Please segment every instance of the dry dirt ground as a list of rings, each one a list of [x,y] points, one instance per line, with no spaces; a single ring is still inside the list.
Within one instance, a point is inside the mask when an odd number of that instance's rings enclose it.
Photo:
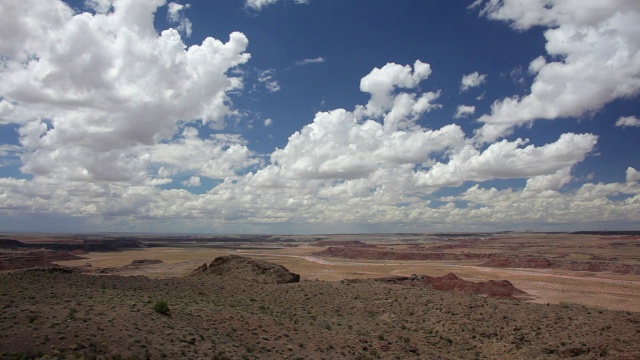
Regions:
[[[157,278],[183,276],[202,264],[210,262],[215,257],[230,254],[237,254],[259,258],[282,265],[301,275],[302,279],[333,281],[352,278],[369,278],[417,274],[440,276],[452,272],[465,279],[474,281],[507,280],[533,296],[531,302],[558,304],[566,302],[607,309],[640,312],[640,274],[622,274],[610,272],[576,271],[557,268],[499,268],[480,266],[485,260],[447,260],[441,261],[348,259],[315,255],[333,245],[323,245],[329,239],[336,244],[358,241],[377,246],[379,250],[402,252],[425,252],[420,247],[431,253],[468,254],[496,254],[521,258],[540,257],[567,262],[583,262],[596,257],[599,263],[622,263],[640,267],[640,236],[617,236],[523,233],[509,233],[480,237],[431,237],[419,234],[413,235],[337,235],[321,237],[295,237],[295,242],[284,243],[292,246],[284,246],[282,241],[291,239],[280,237],[277,242],[243,243],[226,243],[226,248],[206,246],[201,243],[191,243],[178,246],[144,248],[117,252],[97,252],[84,255],[85,259],[57,262],[66,266],[79,266],[90,264],[95,268],[122,267],[137,259],[161,259],[163,264],[137,269],[122,269],[118,272],[124,275],[141,275]]]
[[[640,240],[633,236],[616,236],[553,234],[500,234],[457,237],[459,236],[391,235],[262,238],[257,241],[168,241],[144,238],[144,247],[113,252],[87,252],[82,259],[55,262],[84,273],[68,272],[63,269],[0,271],[0,359],[40,358],[265,359],[408,359],[550,359],[574,357],[581,359],[640,359],[640,275],[608,272],[573,271],[560,268],[494,268],[483,266],[483,260],[416,261],[387,259],[369,260],[317,255],[330,247],[358,246],[357,240],[387,253],[497,254],[502,257],[536,258],[541,257],[563,262],[593,261],[639,265]],[[508,280],[534,297],[532,301],[505,300],[437,291],[426,287],[410,287],[378,282],[369,278],[417,274],[440,276],[452,272],[469,281]],[[279,264],[302,276],[299,284],[261,284],[218,276],[185,276],[197,267],[226,254],[239,254]],[[166,316],[154,311],[155,303],[164,299],[171,310]],[[161,260],[131,266],[132,261],[142,259]],[[37,237],[23,241],[37,243]]]

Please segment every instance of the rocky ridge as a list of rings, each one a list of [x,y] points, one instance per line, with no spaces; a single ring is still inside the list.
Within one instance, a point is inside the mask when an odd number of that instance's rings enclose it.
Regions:
[[[450,273],[441,277],[434,277],[425,275],[397,276],[386,278],[376,279],[379,281],[387,283],[411,286],[427,286],[439,291],[459,292],[469,295],[480,295],[489,297],[506,298],[517,298],[528,294],[517,288],[510,282],[506,280],[492,280],[480,282],[473,282],[462,279],[453,273]]]
[[[21,269],[37,267],[51,267],[57,266],[51,262],[56,261],[81,259],[81,257],[75,255],[67,252],[54,251],[50,250],[36,250],[34,251],[16,251],[0,252],[0,271],[7,270]]]
[[[262,260],[234,255],[229,255],[216,258],[208,265],[205,263],[193,271],[190,275],[216,275],[238,280],[242,280],[247,281],[264,284],[275,284],[294,283],[300,281],[300,275],[291,272],[283,266],[275,264]]]
[[[480,265],[485,267],[508,268],[526,268],[549,269],[559,269],[575,271],[604,272],[608,272],[622,274],[640,275],[640,265],[629,264],[617,262],[599,261],[579,261],[556,259],[551,259],[544,257],[495,257]]]
[[[361,246],[356,246],[340,247],[332,246],[313,255],[318,256],[323,256],[338,257],[352,259],[375,260],[436,260],[475,260],[490,259],[495,254],[475,253],[451,253],[435,252],[413,251],[399,251],[376,248],[372,248]]]

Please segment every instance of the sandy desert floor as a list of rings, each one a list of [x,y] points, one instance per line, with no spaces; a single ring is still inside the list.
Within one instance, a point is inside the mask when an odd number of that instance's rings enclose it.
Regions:
[[[137,259],[158,259],[164,263],[137,269],[121,269],[117,274],[126,275],[143,275],[153,278],[163,278],[183,276],[202,264],[222,255],[235,254],[259,258],[282,265],[294,272],[300,274],[302,279],[334,281],[355,278],[372,278],[399,275],[424,274],[432,276],[441,276],[452,272],[465,279],[473,281],[484,281],[494,279],[507,280],[533,296],[532,303],[572,303],[615,310],[640,311],[640,275],[604,272],[575,271],[560,269],[513,268],[497,268],[481,266],[482,261],[452,261],[376,260],[347,259],[314,255],[328,247],[303,237],[297,239],[296,246],[285,247],[277,243],[252,244],[249,250],[245,244],[220,248],[190,244],[170,245],[105,253],[89,253],[82,256],[87,259],[57,262],[66,266],[85,266],[89,264],[94,268],[122,267]],[[609,238],[597,236],[571,236],[564,234],[510,234],[493,240],[480,240],[472,243],[464,239],[433,240],[417,237],[327,236],[323,238],[341,242],[360,241],[396,251],[406,251],[409,243],[426,247],[460,245],[460,247],[441,251],[456,252],[505,253],[526,256],[533,254],[582,260],[598,256],[605,256],[636,265],[640,260],[640,239],[632,236]]]
[[[405,234],[377,235],[168,237],[147,235],[83,239],[82,235],[64,236],[29,236],[0,238],[0,266],[20,265],[0,272],[0,343],[0,359],[406,359],[564,359],[639,359],[640,355],[640,240],[637,234],[502,234]],[[187,275],[200,266],[228,253],[278,264],[302,276],[299,283],[265,284],[228,275],[210,274]],[[496,298],[441,290],[427,286],[406,286],[372,279],[394,276],[426,275],[441,276],[451,272],[469,281],[506,280],[529,294],[521,298]],[[169,314],[158,313],[154,306],[163,299],[169,305]],[[42,266],[42,255],[53,261],[62,268]]]

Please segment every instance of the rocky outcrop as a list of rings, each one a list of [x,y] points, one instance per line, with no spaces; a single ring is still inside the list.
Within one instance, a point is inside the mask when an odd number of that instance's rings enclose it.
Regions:
[[[217,257],[207,267],[205,263],[191,273],[195,275],[216,275],[234,279],[266,284],[279,284],[300,282],[300,275],[291,272],[283,266],[275,264],[265,261],[251,258],[233,255]]]
[[[204,273],[207,270],[208,266],[206,263],[203,263],[202,265],[195,269],[189,274],[192,275],[196,275]]]
[[[492,280],[481,282],[472,282],[460,278],[453,273],[440,277],[433,277],[424,275],[400,276],[378,279],[383,282],[411,286],[427,286],[439,291],[458,292],[470,295],[481,295],[489,297],[510,298],[515,298],[519,296],[526,295],[527,293],[517,288],[507,280]]]
[[[62,252],[45,250],[36,250],[38,251],[18,252],[20,251],[0,253],[0,271],[5,270],[22,269],[38,267],[51,267],[56,265],[51,262],[55,261],[70,260],[82,259],[82,258],[66,252]]]
[[[90,239],[35,242],[23,242],[11,239],[0,239],[0,248],[19,250],[38,249],[45,249],[53,251],[65,252],[70,252],[78,250],[86,252],[100,252],[115,251],[123,249],[141,248],[146,246],[146,245],[134,239],[102,239],[94,240]]]
[[[550,259],[543,257],[535,257],[531,256],[519,257],[495,257],[484,263],[480,266],[503,268],[526,268],[549,269],[559,269],[575,271],[602,272],[608,272],[620,274],[625,274],[640,275],[640,265],[634,265],[616,262],[602,261],[576,261],[556,259]]]
[[[549,259],[542,257],[501,257],[497,258],[494,258],[480,265],[482,266],[491,267],[497,267],[504,268],[502,267],[517,268],[539,268],[543,269],[552,268],[555,266],[555,262]]]
[[[463,260],[467,260],[490,259],[494,254],[472,253],[451,253],[433,252],[411,251],[396,251],[381,249],[372,249],[364,247],[353,247],[330,247],[323,251],[313,254],[316,256],[323,256],[338,257],[352,259],[375,260]]]
[[[142,259],[140,260],[134,260],[128,265],[126,266],[131,267],[137,267],[151,265],[162,264],[163,262],[162,260],[156,259]]]
[[[165,263],[161,260],[157,259],[137,259],[139,260],[134,260],[130,263],[126,265],[119,267],[108,267],[97,270],[98,273],[105,274],[116,274],[121,272],[141,270],[146,268],[147,269],[152,266],[161,264]]]
[[[319,246],[341,246],[358,247],[362,247],[377,248],[377,246],[372,244],[368,244],[357,240],[321,240],[312,245]]]

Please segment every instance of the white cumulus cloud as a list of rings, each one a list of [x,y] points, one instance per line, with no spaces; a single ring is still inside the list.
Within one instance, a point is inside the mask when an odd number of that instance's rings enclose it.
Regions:
[[[473,115],[475,112],[475,106],[463,105],[459,105],[457,108],[455,115],[454,113],[454,118],[460,118],[465,117],[469,115]]]
[[[157,33],[153,25],[154,13],[164,2],[156,0],[115,0],[110,11],[104,14],[76,14],[63,3],[55,0],[21,1],[20,7],[31,20],[15,23],[12,31],[0,26],[3,48],[0,72],[1,122],[20,124],[22,171],[36,176],[85,181],[147,181],[152,159],[143,150],[173,136],[180,121],[199,123],[223,129],[226,117],[234,114],[227,92],[242,88],[242,79],[227,75],[228,70],[246,62],[250,56],[245,51],[249,40],[241,33],[232,33],[226,43],[208,37],[199,45],[185,46],[176,30],[170,29]],[[26,10],[41,8],[50,10],[46,12]]]
[[[393,63],[389,63],[381,68],[375,68],[367,75],[360,80],[360,90],[367,93],[371,94],[371,98],[366,107],[361,107],[360,111],[365,115],[377,117],[381,115],[392,107],[396,98],[394,94],[395,89],[402,88],[413,88],[421,82],[429,77],[432,71],[429,64],[416,60],[413,69],[408,65],[405,66]]]
[[[640,181],[640,171],[638,171],[632,167],[628,167],[626,173],[626,181],[629,182],[636,182]]]
[[[196,176],[191,176],[190,178],[182,182],[181,182],[184,186],[189,187],[196,187],[201,186],[201,181],[200,177]]]
[[[640,66],[637,59],[640,54],[640,2],[633,0],[600,1],[594,0],[579,1],[575,0],[568,1],[560,0],[523,2],[512,0],[499,1],[491,0],[484,3],[481,14],[492,19],[509,22],[516,29],[524,30],[534,26],[550,27],[544,33],[547,53],[554,61],[548,62],[540,57],[532,61],[529,67],[530,72],[537,74],[528,94],[524,96],[512,96],[494,102],[490,113],[478,118],[484,125],[477,133],[479,140],[490,142],[510,133],[514,127],[539,119],[554,119],[564,117],[577,117],[589,112],[596,111],[615,99],[634,97],[640,92]]]
[[[510,142],[505,140],[492,144],[485,150],[481,152],[470,144],[467,145],[452,155],[447,163],[440,162],[434,165],[427,171],[420,171],[415,174],[417,186],[429,188],[433,187],[437,188],[445,186],[459,186],[468,181],[484,181],[493,179],[520,178],[526,178],[552,174],[559,170],[582,161],[588,153],[592,151],[597,141],[597,136],[590,134],[581,134],[565,133],[556,142],[539,147],[532,145],[520,147],[528,142],[520,139]]]
[[[184,16],[184,11],[189,8],[190,8],[190,4],[183,5],[175,2],[171,2],[166,6],[168,6],[167,17],[169,21],[178,24],[177,30],[185,34],[185,36],[190,37],[192,33],[192,24],[190,20]]]
[[[615,126],[622,127],[640,127],[640,118],[639,118],[635,116],[628,116],[626,117],[621,117],[616,121]]]
[[[471,88],[480,86],[486,81],[487,75],[485,74],[481,74],[477,71],[472,73],[464,75],[461,80],[461,84],[460,89],[462,92],[466,91]]]
[[[624,182],[578,184],[571,171],[596,149],[597,135],[566,133],[546,145],[523,139],[479,142],[467,135],[461,126],[451,123],[432,128],[426,127],[446,90],[421,91],[431,72],[430,65],[419,60],[409,65],[389,63],[361,77],[360,90],[371,96],[365,104],[319,112],[270,155],[252,152],[249,142],[240,135],[222,133],[229,120],[235,123],[244,111],[234,109],[229,92],[243,92],[242,65],[249,61],[248,40],[242,33],[232,33],[226,41],[208,38],[198,45],[186,46],[182,40],[186,29],[154,29],[154,16],[165,0],[94,0],[88,3],[95,12],[79,14],[58,0],[28,0],[0,4],[4,22],[0,22],[0,122],[18,128],[19,145],[0,145],[2,159],[18,162],[29,179],[0,178],[0,221],[31,214],[40,217],[72,216],[92,229],[173,231],[177,229],[256,232],[289,231],[292,225],[326,231],[328,224],[348,227],[382,224],[392,229],[443,229],[472,230],[477,226],[499,227],[508,224],[583,224],[598,221],[636,221],[640,216],[640,172],[628,166]],[[576,1],[568,1],[566,6],[553,1],[542,17],[505,15],[516,29],[542,23],[558,31],[566,28],[567,18],[588,30],[617,29],[613,24],[635,8],[629,1],[600,2],[603,12],[587,17],[595,3],[588,1],[582,13],[558,12]],[[580,63],[573,55],[592,56],[574,49],[561,56],[551,45],[546,55],[530,62],[528,71],[541,79],[551,69]],[[506,1],[477,2],[487,17],[511,3]],[[273,70],[258,73],[258,85],[273,89],[278,86]],[[166,4],[169,21],[182,21],[186,5]],[[484,182],[496,179],[517,179],[521,185],[499,190]],[[435,198],[433,192],[444,187],[457,187],[472,182],[457,195]],[[625,53],[609,58],[613,69],[628,62]],[[461,116],[472,115],[475,108],[461,104],[455,113]],[[608,12],[611,3],[630,8],[623,14]],[[217,184],[197,195],[188,189],[211,183]],[[178,182],[185,188],[168,190],[164,185]],[[253,1],[259,9],[276,1]],[[479,72],[468,84],[481,84]],[[514,100],[515,108],[524,106],[524,98]],[[580,43],[573,38],[562,46]],[[622,34],[612,30],[613,40]],[[263,126],[273,125],[268,117]]]

